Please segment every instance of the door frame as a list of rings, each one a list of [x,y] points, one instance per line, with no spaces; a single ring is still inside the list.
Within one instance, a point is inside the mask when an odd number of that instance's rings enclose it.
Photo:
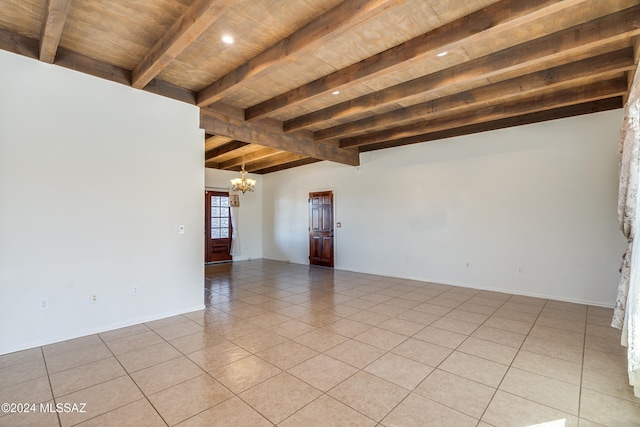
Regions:
[[[211,240],[217,240],[210,237],[211,229],[210,222],[211,214],[210,197],[215,195],[218,196],[230,196],[231,192],[225,189],[205,188],[204,197],[205,202],[204,211],[204,227],[205,231],[204,242],[204,264],[224,263],[233,261],[233,257],[231,254],[231,248],[233,231],[232,227],[231,214],[230,210],[232,206],[229,206],[229,254],[222,259],[210,261],[210,259],[214,254],[210,252],[212,247]],[[223,238],[219,240],[227,240]]]
[[[325,265],[325,267],[334,268],[335,264],[337,250],[336,240],[337,242],[336,229],[336,213],[337,209],[336,196],[336,190],[333,188],[326,188],[311,190],[307,191],[307,205],[308,227],[307,243],[309,248],[308,253],[309,265],[323,266],[319,264],[311,264],[311,229],[310,206],[310,196],[312,193],[331,192],[332,203],[331,222],[331,233],[332,243],[331,252],[332,250],[331,259],[331,265]]]

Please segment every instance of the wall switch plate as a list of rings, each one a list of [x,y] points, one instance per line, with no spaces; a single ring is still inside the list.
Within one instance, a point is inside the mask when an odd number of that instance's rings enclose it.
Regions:
[[[524,267],[522,266],[518,266],[517,270],[519,274],[524,274]]]
[[[96,294],[92,294],[90,298],[90,303],[93,304],[97,304],[98,302],[98,295]]]
[[[139,288],[137,286],[133,286],[132,289],[132,293],[131,291],[132,296],[138,296],[139,292]]]
[[[49,301],[47,297],[44,297],[39,300],[38,310],[40,311],[44,311],[48,310],[49,305]]]
[[[179,225],[177,226],[176,227],[176,234],[181,235],[185,234],[185,226],[183,225]]]
[[[337,222],[336,224],[336,228],[341,228],[341,222]]]

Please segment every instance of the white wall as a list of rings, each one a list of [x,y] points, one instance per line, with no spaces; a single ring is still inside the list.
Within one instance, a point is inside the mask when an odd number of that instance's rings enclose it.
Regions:
[[[0,354],[202,308],[203,301],[203,133],[199,128],[199,115],[196,107],[9,53],[0,50],[0,325]],[[49,300],[49,310],[38,311],[40,298]],[[182,223],[186,228],[185,235],[177,235],[174,228]],[[98,304],[90,304],[91,294],[98,294]],[[132,296],[133,285],[139,287],[139,296]]]
[[[264,176],[263,211],[263,253],[265,258],[308,263],[308,225],[307,198],[310,191],[334,189],[336,219],[343,227],[335,230],[336,268],[378,274],[605,305],[614,305],[619,263],[625,243],[617,226],[616,208],[617,186],[617,162],[616,151],[622,110],[607,112],[362,154],[359,168],[324,162]]]
[[[239,233],[240,247],[240,254],[233,256],[233,261],[239,261],[262,258],[262,197],[263,187],[261,175],[247,174],[247,176],[256,180],[255,192],[239,193],[240,202],[238,226],[237,231]],[[239,177],[240,173],[236,172],[205,168],[205,187],[222,191],[228,191],[230,186],[230,179]]]

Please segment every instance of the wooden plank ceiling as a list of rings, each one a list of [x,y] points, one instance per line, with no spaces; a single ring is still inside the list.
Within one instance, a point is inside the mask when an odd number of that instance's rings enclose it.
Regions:
[[[248,172],[267,173],[323,160],[358,166],[360,152],[369,151],[622,107],[640,54],[640,0],[297,0],[0,0],[0,48],[200,106],[202,128],[206,130],[205,165],[212,168],[239,170],[244,160]],[[232,44],[224,43],[223,35],[235,38]]]

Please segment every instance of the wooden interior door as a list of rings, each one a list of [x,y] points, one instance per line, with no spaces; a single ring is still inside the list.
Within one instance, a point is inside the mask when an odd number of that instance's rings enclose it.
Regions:
[[[310,264],[330,267],[334,267],[334,245],[333,222],[333,191],[325,191],[323,192],[315,192],[309,194],[309,216],[310,214],[309,225],[309,256]]]
[[[205,196],[205,229],[206,233],[205,244],[205,262],[212,262],[231,261],[232,257],[230,253],[231,247],[232,226],[230,215],[229,192],[206,191]]]

